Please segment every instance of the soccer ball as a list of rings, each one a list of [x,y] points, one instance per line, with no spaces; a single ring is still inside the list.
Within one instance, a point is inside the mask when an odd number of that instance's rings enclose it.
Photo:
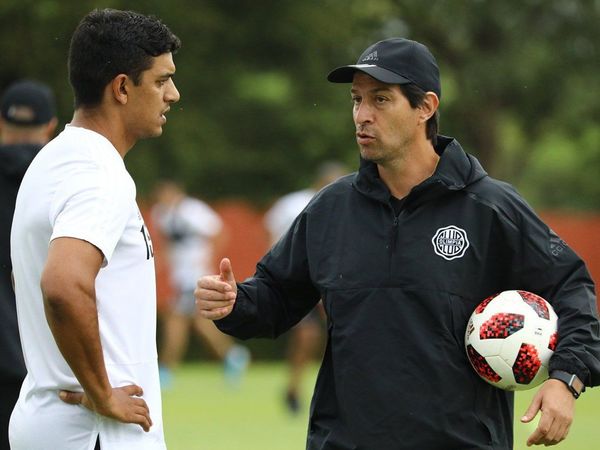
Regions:
[[[512,391],[530,389],[540,384],[548,378],[548,364],[557,344],[557,316],[551,305],[538,295],[526,291],[510,290],[489,297],[479,304],[470,317],[465,336],[465,345],[468,359],[479,376],[487,382],[501,389]]]

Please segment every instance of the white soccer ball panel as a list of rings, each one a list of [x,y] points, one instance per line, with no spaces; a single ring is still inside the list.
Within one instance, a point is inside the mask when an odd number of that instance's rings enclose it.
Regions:
[[[487,382],[502,389],[513,390],[529,389],[543,382],[548,376],[547,366],[556,344],[557,338],[556,333],[557,317],[550,304],[537,295],[524,291],[506,291],[495,296],[485,299],[474,311],[469,321],[465,336],[465,345],[470,362],[478,374]]]

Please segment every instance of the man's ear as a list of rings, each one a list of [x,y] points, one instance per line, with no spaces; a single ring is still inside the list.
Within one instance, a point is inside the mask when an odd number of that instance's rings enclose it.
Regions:
[[[128,93],[129,85],[131,81],[129,77],[125,74],[118,74],[112,81],[110,85],[111,91],[114,98],[117,102],[122,104],[126,104],[128,100]]]
[[[439,100],[438,95],[430,91],[425,94],[425,96],[419,108],[422,110],[421,117],[422,122],[427,122],[427,120],[433,116],[437,110],[439,106]]]

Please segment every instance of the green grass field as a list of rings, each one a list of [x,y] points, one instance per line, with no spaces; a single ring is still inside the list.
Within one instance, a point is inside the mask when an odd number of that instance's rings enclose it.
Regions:
[[[286,367],[281,363],[254,363],[240,387],[235,389],[226,385],[223,379],[220,365],[213,363],[185,364],[176,372],[173,387],[163,393],[165,432],[169,450],[304,450],[309,403],[317,368],[313,367],[307,374],[304,385],[304,407],[302,413],[292,417],[283,406],[282,398],[286,379]],[[555,448],[562,450],[591,450],[600,448],[600,388],[587,391],[577,402],[576,417],[567,440]],[[515,449],[519,450],[527,448],[524,442],[535,426],[517,423],[515,429]],[[519,417],[525,410],[533,392],[518,393],[515,408],[515,416]]]

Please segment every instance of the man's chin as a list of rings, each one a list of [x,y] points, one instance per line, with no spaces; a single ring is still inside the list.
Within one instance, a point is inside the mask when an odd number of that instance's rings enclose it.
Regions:
[[[369,161],[376,162],[377,158],[374,151],[371,149],[367,147],[361,146],[359,144],[359,149],[361,158],[364,160]]]
[[[163,130],[162,126],[152,131],[150,131],[143,136],[142,135],[141,139],[145,139],[158,137],[162,135],[163,134]]]

